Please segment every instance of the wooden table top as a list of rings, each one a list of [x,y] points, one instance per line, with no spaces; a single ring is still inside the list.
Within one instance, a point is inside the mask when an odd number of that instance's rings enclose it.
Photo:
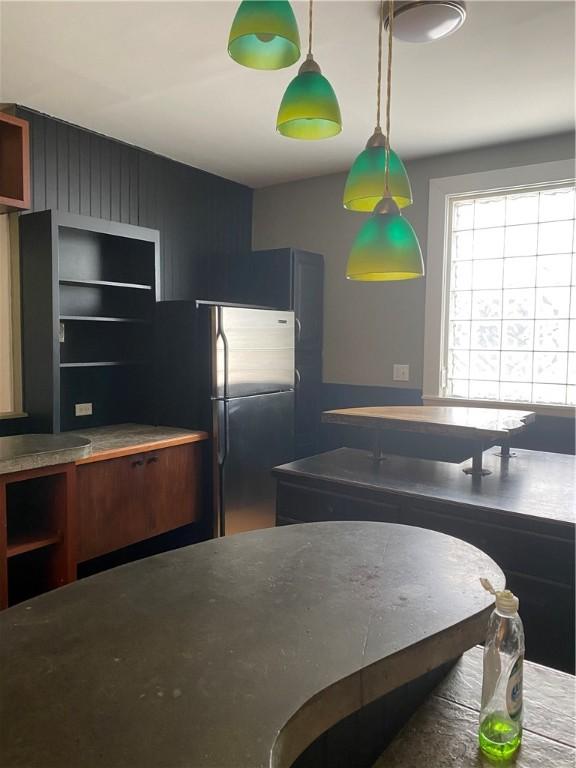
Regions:
[[[493,600],[479,585],[478,575],[486,576],[501,590],[505,577],[494,561],[470,544],[440,533],[409,526],[368,522],[329,522],[260,530],[208,541],[112,569],[45,594],[0,613],[0,698],[3,704],[0,731],[1,764],[13,768],[151,768],[185,766],[195,768],[287,768],[310,743],[328,728],[372,701],[452,659],[482,640]]]
[[[366,407],[325,411],[322,417],[323,422],[365,427],[382,430],[387,429],[474,439],[483,439],[496,440],[509,437],[522,431],[536,418],[534,412],[505,409],[467,407],[425,406],[388,406],[384,407]]]

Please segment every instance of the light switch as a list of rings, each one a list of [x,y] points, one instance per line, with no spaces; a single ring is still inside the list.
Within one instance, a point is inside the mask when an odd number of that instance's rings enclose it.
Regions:
[[[75,416],[88,416],[93,414],[93,407],[92,403],[75,403]]]
[[[402,381],[409,382],[409,364],[393,364],[393,381]]]

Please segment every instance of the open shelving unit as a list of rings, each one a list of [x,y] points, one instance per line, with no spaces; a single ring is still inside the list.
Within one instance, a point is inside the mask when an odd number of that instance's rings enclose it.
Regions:
[[[53,432],[118,423],[124,421],[148,421],[151,415],[152,351],[152,322],[154,306],[159,297],[159,233],[154,230],[53,211],[45,211],[20,217],[20,232],[24,316],[23,323],[25,407],[41,430]],[[79,403],[92,403],[92,416],[76,416],[74,406]]]

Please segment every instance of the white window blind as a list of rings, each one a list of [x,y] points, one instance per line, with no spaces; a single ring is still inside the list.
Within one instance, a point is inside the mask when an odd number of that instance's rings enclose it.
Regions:
[[[576,263],[575,250],[576,189],[572,184],[530,188],[492,194],[451,198],[449,213],[447,312],[444,343],[445,397],[568,405],[576,405]]]

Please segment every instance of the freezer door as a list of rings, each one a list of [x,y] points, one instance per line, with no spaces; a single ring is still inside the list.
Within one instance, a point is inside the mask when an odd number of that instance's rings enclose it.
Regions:
[[[293,457],[294,392],[289,391],[214,402],[214,406],[221,409],[226,422],[219,430],[223,445],[219,454],[220,464],[219,498],[217,514],[220,519],[220,533],[224,535],[275,526],[276,483],[271,474],[272,467],[291,461]]]
[[[282,311],[221,306],[217,308],[216,352],[215,389],[213,397],[232,398],[294,389],[294,313]]]

